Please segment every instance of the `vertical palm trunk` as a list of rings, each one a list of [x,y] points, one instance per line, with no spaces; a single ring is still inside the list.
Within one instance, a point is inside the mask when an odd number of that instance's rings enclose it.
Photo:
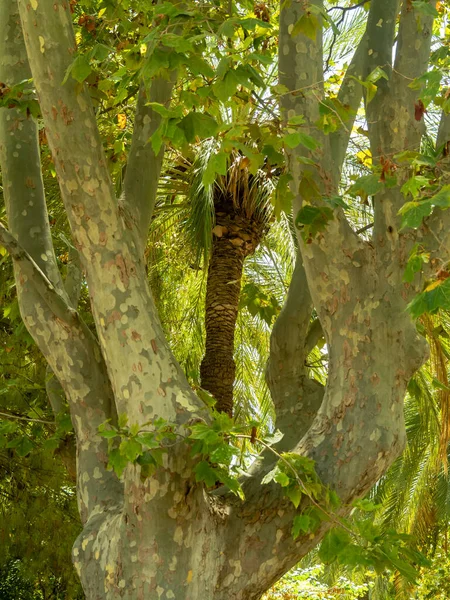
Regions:
[[[201,385],[216,398],[216,410],[233,415],[233,389],[236,367],[234,359],[234,336],[238,310],[244,261],[246,257],[254,252],[263,234],[264,226],[260,223],[246,219],[235,214],[227,214],[218,212],[216,216],[216,224],[211,257],[208,268],[205,310],[206,344],[205,354],[200,367]]]
[[[231,415],[233,407],[233,388],[236,367],[233,356],[234,352],[234,334],[238,311],[242,273],[245,255],[242,247],[234,246],[231,240],[227,237],[215,238],[213,244],[212,255],[209,265],[207,283],[205,313],[206,337],[206,347],[200,370],[202,387],[210,392],[217,400],[216,409]]]

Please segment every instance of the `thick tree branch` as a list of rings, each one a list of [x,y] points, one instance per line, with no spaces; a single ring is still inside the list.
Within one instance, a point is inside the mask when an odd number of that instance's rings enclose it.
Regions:
[[[294,215],[300,210],[305,200],[309,203],[321,204],[321,197],[330,197],[336,193],[340,175],[337,169],[333,167],[333,159],[330,148],[330,139],[316,125],[320,118],[319,109],[324,97],[323,80],[323,50],[321,21],[314,17],[319,24],[315,41],[302,33],[291,35],[295,25],[300,19],[308,18],[301,2],[282,3],[280,18],[279,55],[280,83],[286,86],[291,92],[282,96],[281,106],[284,123],[294,116],[302,116],[307,124],[301,130],[313,136],[321,144],[315,152],[300,145],[288,152],[289,171],[293,178],[292,189],[294,193]],[[323,243],[320,250],[315,242],[306,247],[300,236],[299,238],[306,270],[309,263],[315,271],[326,261],[328,253],[333,253],[335,248],[340,248],[344,245],[356,251],[363,246],[350,227],[341,210],[336,210],[321,237]],[[319,9],[323,9],[323,1],[317,0],[313,4]],[[304,158],[315,161],[315,165],[305,164]],[[311,271],[307,277],[313,276]],[[314,261],[309,261],[314,255]]]
[[[149,289],[140,249],[136,245],[132,224],[128,223],[116,201],[89,95],[84,87],[80,92],[77,82],[69,77],[63,86],[65,75],[72,62],[76,48],[69,4],[43,0],[31,5],[25,0],[18,0],[30,65],[38,92],[47,134],[72,232],[86,275],[97,330],[113,388],[118,413],[127,412],[131,423],[143,423],[157,416],[180,421],[188,420],[191,412],[202,411],[203,407],[188,385],[166,342]]]
[[[377,17],[385,18],[388,7],[383,0],[378,1],[371,4],[378,8],[369,20],[368,29],[371,33],[369,47],[373,51],[370,69],[378,66],[385,70],[390,80],[380,79],[377,84],[378,88],[376,96],[367,106],[367,111],[371,149],[374,162],[381,163],[389,176],[389,162],[394,154],[404,150],[418,150],[425,127],[419,99],[420,92],[408,86],[413,80],[426,72],[430,53],[433,18],[422,13],[409,2],[404,2],[401,12],[394,69],[390,69],[395,20],[393,9],[396,3],[391,3],[389,18],[392,22],[386,32],[385,39],[380,37]],[[395,247],[402,243],[402,234],[398,234],[400,223],[397,213],[405,200],[399,189],[408,173],[398,171],[399,187],[384,190],[377,194],[374,207],[375,211],[374,240],[384,248],[386,239]],[[430,5],[434,6],[436,1],[430,0]],[[389,56],[386,55],[386,45],[389,49]],[[384,69],[387,60],[388,70]]]
[[[0,231],[1,242],[10,252],[13,258],[20,310],[25,324],[57,377],[69,402],[72,419],[78,442],[78,496],[82,521],[86,520],[99,502],[103,506],[117,501],[118,482],[116,477],[106,470],[107,442],[96,433],[98,425],[115,414],[111,413],[112,395],[104,364],[97,343],[70,303],[59,274],[52,244],[42,181],[37,126],[24,110],[2,108],[0,112],[0,158],[5,202],[11,234],[1,225]],[[31,78],[29,69],[16,2],[0,3],[0,80],[10,86]]]
[[[161,122],[161,116],[148,105],[152,101],[168,107],[170,102],[175,78],[175,73],[169,79],[157,78],[150,83],[142,82],[140,87],[137,104],[131,148],[128,159],[121,203],[130,216],[130,220],[136,225],[138,242],[142,254],[147,240],[148,230],[156,198],[157,189],[164,153],[164,146],[156,156],[149,140]]]
[[[343,121],[341,126],[337,131],[330,134],[330,142],[331,154],[333,161],[334,173],[333,177],[335,182],[339,183],[340,176],[345,158],[346,153],[355,118],[363,96],[362,87],[356,80],[362,77],[365,70],[365,65],[367,54],[367,35],[365,32],[354,54],[351,62],[347,69],[338,94],[338,100],[345,108],[348,112],[348,117]]]
[[[12,234],[0,222],[0,243],[4,246],[20,269],[22,277],[26,277],[32,284],[53,315],[71,327],[75,323],[78,317],[77,312],[69,306],[65,298],[53,285],[31,257],[19,244]]]
[[[284,437],[277,447],[283,451],[291,450],[308,430],[320,406],[323,396],[323,388],[316,382],[309,379],[305,362],[309,351],[306,343],[312,309],[312,303],[305,272],[302,263],[302,257],[298,256],[285,304],[274,326],[271,337],[270,354],[266,376],[276,411],[276,427],[283,431]],[[273,457],[269,457],[272,463]]]

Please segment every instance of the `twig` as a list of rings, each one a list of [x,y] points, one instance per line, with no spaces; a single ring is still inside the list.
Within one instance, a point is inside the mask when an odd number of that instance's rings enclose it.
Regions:
[[[51,421],[46,421],[46,420],[30,418],[17,415],[10,413],[0,412],[0,416],[2,416],[13,419],[25,421],[30,422],[37,422],[50,425],[55,425],[55,422]]]
[[[359,229],[354,233],[359,234],[360,234],[370,229],[374,226],[374,224],[373,222]]]

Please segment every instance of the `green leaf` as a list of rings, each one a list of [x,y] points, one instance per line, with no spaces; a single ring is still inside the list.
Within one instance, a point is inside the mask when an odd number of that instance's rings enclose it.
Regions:
[[[295,507],[297,509],[299,505],[301,500],[302,495],[302,491],[298,485],[294,486],[291,486],[285,491],[286,495],[291,501]]]
[[[314,41],[316,40],[317,35],[320,25],[318,18],[314,14],[310,14],[304,13],[300,18],[295,24],[291,32],[291,36],[294,37],[300,34],[302,34]]]
[[[333,562],[338,558],[340,554],[350,543],[350,538],[348,533],[344,530],[335,528],[327,532],[321,544],[319,552],[319,557],[324,563],[328,564]]]
[[[349,209],[349,205],[345,202],[342,196],[332,196],[334,197],[327,198],[323,198],[323,201],[330,205],[333,209],[338,208]]]
[[[408,202],[399,210],[399,214],[402,216],[402,223],[401,228],[411,227],[412,228],[417,228],[421,225],[423,218],[429,216],[433,209],[432,205],[429,200],[420,202],[416,201]]]
[[[156,461],[152,453],[152,451],[148,450],[141,454],[137,459],[137,463],[141,465],[152,465],[156,466]]]
[[[373,512],[380,508],[383,505],[374,503],[372,500],[366,499],[358,499],[352,503],[352,505],[362,511],[367,512]]]
[[[227,174],[228,166],[228,154],[223,151],[217,153],[212,155],[208,162],[207,166],[202,177],[202,181],[205,186],[210,185],[214,182],[216,178],[216,174],[224,176]]]
[[[421,271],[424,263],[428,263],[429,259],[429,253],[426,253],[417,243],[413,248],[410,254],[403,278],[405,282],[411,283],[414,279],[415,274]]]
[[[186,139],[189,143],[194,142],[197,137],[201,139],[207,138],[215,135],[219,127],[215,119],[208,114],[196,112],[191,112],[181,120],[178,126],[185,134]]]
[[[81,83],[85,81],[92,71],[89,61],[86,55],[79,55],[72,64],[70,68],[70,75],[76,80]]]
[[[358,178],[352,186],[348,189],[348,193],[353,196],[360,196],[364,200],[369,196],[375,195],[382,189],[383,185],[379,179],[379,175],[375,174],[371,174],[373,175],[368,175]]]
[[[128,422],[128,415],[125,413],[123,413],[119,415],[118,420],[118,427],[121,428],[125,428]]]
[[[222,441],[222,437],[213,429],[209,425],[202,423],[198,423],[200,424],[195,424],[190,427],[191,431],[190,438],[202,440],[211,445],[223,442]]]
[[[330,207],[324,206],[320,207],[308,205],[304,205],[298,213],[295,222],[297,228],[301,229],[303,239],[306,241],[310,240],[316,236],[319,232],[324,231],[329,221],[334,220],[334,212]]]
[[[288,475],[285,473],[279,470],[277,470],[276,474],[275,472],[274,480],[283,487],[286,487],[290,485],[291,481]]]
[[[450,310],[450,278],[443,280],[438,280],[430,284],[425,290],[425,291],[417,295],[408,306],[411,316],[415,319],[425,313],[434,313],[439,309]]]
[[[294,539],[297,539],[301,532],[307,534],[310,530],[311,522],[310,516],[303,514],[294,516],[293,524],[291,532]]]
[[[204,481],[207,487],[211,487],[215,485],[218,479],[216,472],[210,465],[207,461],[201,461],[196,465],[194,470],[196,477],[196,481],[199,482]]]
[[[113,429],[104,429],[98,432],[100,436],[107,439],[111,439],[117,436],[118,436],[118,434],[117,430]]]
[[[419,176],[414,176],[405,182],[401,189],[402,194],[406,197],[409,193],[415,199],[419,197],[421,189],[429,184],[429,178],[423,176],[417,175]]]
[[[160,446],[160,442],[156,439],[156,436],[154,432],[144,432],[139,434],[136,438],[137,441],[143,446],[150,449],[156,448]]]
[[[113,470],[119,478],[120,478],[124,470],[129,463],[129,460],[123,455],[121,453],[119,449],[114,449],[109,452],[109,460],[108,464],[109,468]]]
[[[236,454],[239,451],[231,445],[226,443],[221,443],[217,448],[213,450],[209,456],[210,462],[220,464],[229,465],[233,458]]]
[[[442,187],[440,191],[428,200],[429,203],[442,209],[446,209],[450,207],[450,185],[445,185],[447,186]]]
[[[280,219],[282,211],[289,216],[291,210],[293,195],[290,189],[290,183],[293,179],[291,175],[287,173],[283,173],[278,179],[277,185],[275,191],[275,193],[272,197],[272,202],[274,206],[274,211],[276,219]]]
[[[0,434],[5,434],[14,433],[18,428],[18,424],[16,421],[4,420],[0,420]]]
[[[21,436],[23,437],[17,438],[8,444],[7,446],[14,449],[18,456],[22,458],[28,455],[34,447],[34,445],[30,439],[26,436]]]
[[[142,453],[142,444],[132,437],[131,439],[126,439],[122,441],[119,447],[121,453],[129,462],[134,462],[138,456]]]
[[[312,137],[308,135],[301,132],[293,132],[295,133],[290,133],[283,136],[283,140],[286,145],[290,148],[294,148],[300,145],[302,145],[310,150],[315,150],[320,144]]]
[[[262,484],[264,485],[269,483],[274,480],[274,478],[277,472],[278,472],[278,468],[276,467],[270,471],[262,478],[261,483]]]
[[[105,60],[113,50],[109,47],[104,44],[100,43],[97,43],[93,48],[90,54],[91,58],[97,60],[101,62]]]
[[[427,1],[423,0],[413,0],[412,5],[416,10],[424,15],[429,16],[435,18],[439,16],[438,12],[433,4]]]
[[[196,55],[190,55],[187,61],[187,65],[191,71],[195,75],[202,75],[208,78],[213,78],[215,74],[214,70],[212,68],[205,60],[200,57]]]

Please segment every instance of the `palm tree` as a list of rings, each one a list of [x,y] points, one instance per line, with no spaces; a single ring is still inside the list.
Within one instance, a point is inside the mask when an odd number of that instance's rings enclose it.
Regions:
[[[233,410],[233,389],[236,373],[234,355],[236,322],[238,317],[241,287],[245,259],[253,254],[268,231],[273,217],[271,198],[274,188],[275,173],[270,167],[258,169],[255,174],[248,170],[248,159],[238,151],[228,152],[226,173],[215,177],[211,183],[205,181],[205,172],[211,158],[218,150],[218,143],[210,138],[198,146],[195,157],[191,160],[179,156],[169,169],[165,180],[164,199],[158,205],[161,210],[169,203],[178,208],[177,217],[182,235],[194,252],[194,258],[190,265],[193,270],[207,270],[204,317],[205,321],[205,351],[200,366],[201,386],[216,398],[216,409],[232,415]],[[174,205],[173,201],[176,196],[184,196],[184,201]],[[156,228],[162,223],[155,219]],[[163,217],[166,224],[171,217]]]

